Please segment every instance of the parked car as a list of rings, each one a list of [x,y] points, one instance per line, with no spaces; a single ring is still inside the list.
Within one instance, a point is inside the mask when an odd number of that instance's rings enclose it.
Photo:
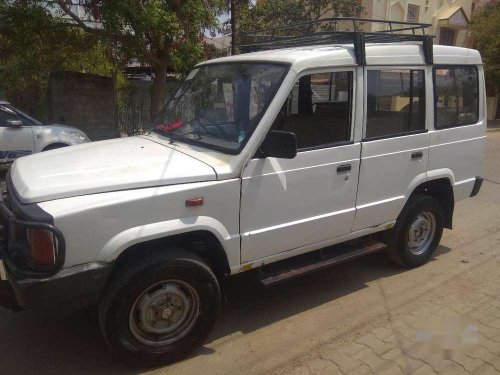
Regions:
[[[77,128],[59,124],[45,124],[41,121],[30,116],[5,101],[0,101],[0,164],[10,163],[20,157],[43,151],[51,150],[72,145],[90,142],[86,134]]]
[[[401,43],[384,33],[385,44],[359,43],[359,33],[353,33],[354,43],[292,47],[216,59],[196,65],[162,111],[149,134],[76,146],[16,160],[7,179],[8,193],[0,209],[7,231],[0,264],[2,304],[17,309],[98,306],[100,327],[107,343],[118,356],[133,363],[156,365],[185,357],[204,341],[214,325],[221,306],[221,284],[228,276],[252,270],[265,286],[383,249],[402,267],[420,267],[431,258],[445,228],[451,229],[455,202],[478,194],[482,180],[478,175],[484,150],[486,123],[485,87],[481,57],[476,50],[442,46]]]

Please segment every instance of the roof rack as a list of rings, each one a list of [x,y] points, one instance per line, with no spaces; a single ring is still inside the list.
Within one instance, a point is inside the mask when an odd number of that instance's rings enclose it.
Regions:
[[[433,64],[433,35],[427,35],[425,29],[431,26],[431,24],[358,18],[335,17],[298,23],[291,25],[249,32],[242,35],[242,42],[239,46],[243,53],[274,49],[278,49],[301,46],[332,44],[353,44],[357,64],[366,65],[365,43],[387,43],[410,42],[422,42],[423,50],[426,64]],[[375,23],[384,25],[387,29],[373,32],[365,32],[360,29],[367,23]],[[352,30],[338,30],[341,27],[352,26]]]

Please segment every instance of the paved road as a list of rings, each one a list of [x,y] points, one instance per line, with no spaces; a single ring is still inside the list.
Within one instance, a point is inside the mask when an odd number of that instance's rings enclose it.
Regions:
[[[210,342],[191,358],[175,365],[150,371],[155,374],[267,374],[410,373],[426,374],[436,372],[445,374],[476,373],[500,373],[500,133],[488,133],[488,149],[483,171],[486,180],[478,197],[459,203],[456,208],[454,230],[445,232],[442,242],[432,262],[418,269],[402,270],[388,262],[382,254],[377,254],[266,289],[260,289],[247,277],[240,277],[232,281],[227,304]],[[105,348],[94,321],[82,313],[63,318],[54,318],[31,312],[13,313],[0,310],[0,373],[25,374],[65,373],[78,374],[137,374],[141,371],[128,369],[113,361]],[[450,349],[463,338],[472,344],[452,350],[442,350],[442,343],[431,346],[438,330],[462,336],[447,336]]]

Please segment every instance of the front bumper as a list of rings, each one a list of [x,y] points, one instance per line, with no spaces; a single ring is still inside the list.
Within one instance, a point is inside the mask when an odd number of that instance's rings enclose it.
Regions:
[[[67,312],[83,308],[97,302],[111,271],[111,265],[103,263],[91,263],[65,269],[55,276],[45,279],[17,279],[7,270],[7,280],[0,281],[0,306],[15,310],[26,309],[35,309],[54,310]]]

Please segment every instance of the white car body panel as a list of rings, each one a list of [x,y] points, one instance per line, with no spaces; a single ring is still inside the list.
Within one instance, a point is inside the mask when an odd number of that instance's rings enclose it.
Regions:
[[[140,137],[132,137],[124,139],[117,139],[80,145],[70,148],[63,148],[47,153],[41,153],[31,157],[17,160],[12,167],[12,179],[24,203],[31,203],[82,195],[111,191],[142,188],[146,187],[215,180],[216,176],[214,170],[206,164],[171,148],[156,143]]]
[[[384,223],[396,219],[404,205],[408,196],[405,195],[408,187],[417,176],[421,176],[421,182],[425,182],[428,153],[429,137],[427,133],[422,133],[392,138],[363,142],[360,174],[357,201],[356,205],[357,209],[353,231]],[[423,158],[416,160],[412,160],[410,155],[414,152],[423,152]]]
[[[364,236],[379,232],[393,227],[396,221],[392,221],[383,224],[348,233],[349,234],[331,238],[326,240],[295,248],[288,251],[275,253],[269,256],[253,261],[242,262],[241,267],[236,271],[241,272],[258,267],[299,255],[320,249]]]
[[[360,143],[356,144],[299,152],[295,158],[290,160],[271,158],[251,160],[245,169],[243,176],[241,205],[242,261],[252,261],[277,253],[350,233],[354,218],[359,165]],[[349,172],[337,173],[336,168],[342,164],[350,164],[352,168]]]
[[[227,255],[230,267],[237,270],[240,264],[239,211],[240,179],[215,182],[188,183],[169,186],[162,186],[94,194],[55,200],[39,203],[41,208],[53,215],[55,224],[64,234],[66,241],[66,267],[93,261],[113,261],[125,249],[137,243],[179,233],[200,230],[207,230],[213,233],[221,243]],[[198,207],[186,207],[186,199],[203,196],[205,205]]]
[[[55,225],[64,234],[67,244],[66,267],[95,261],[111,262],[133,244],[194,230],[209,230],[222,244],[233,273],[390,228],[415,188],[427,181],[448,177],[453,187],[456,201],[470,195],[483,155],[486,124],[484,86],[480,55],[477,51],[454,47],[434,46],[434,64],[477,65],[480,72],[480,111],[478,124],[442,130],[434,129],[432,67],[426,65],[421,47],[414,45],[382,45],[366,45],[367,68],[356,66],[353,46],[315,46],[254,53],[216,59],[202,64],[242,61],[286,62],[290,68],[275,96],[243,150],[238,155],[230,155],[177,141],[173,143],[167,138],[153,133],[145,136],[101,142],[64,149],[20,159],[13,165],[12,176],[14,185],[24,203],[40,202],[39,206],[54,217]],[[300,152],[295,159],[255,159],[255,155],[299,75],[333,70],[354,71],[354,94],[351,144]],[[426,132],[363,142],[366,106],[365,91],[365,69],[400,65],[418,67],[426,71]],[[204,197],[204,206],[188,208],[185,204],[186,198]],[[348,174],[337,174],[336,166],[349,162],[353,169]],[[411,160],[412,151],[423,151],[422,160]]]
[[[16,159],[16,158],[31,154],[35,148],[35,143],[33,131],[33,126],[22,126],[18,128],[0,127],[0,163],[9,163]]]

